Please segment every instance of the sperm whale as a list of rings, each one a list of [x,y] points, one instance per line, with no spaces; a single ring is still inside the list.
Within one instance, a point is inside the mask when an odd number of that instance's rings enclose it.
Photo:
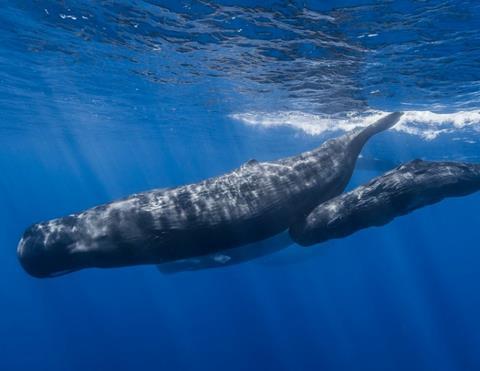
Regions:
[[[126,198],[53,220],[34,224],[25,231],[17,247],[17,255],[23,268],[30,274],[37,277],[51,277],[90,267],[117,267],[144,264],[156,264],[210,254],[262,240],[285,231],[296,220],[304,217],[317,205],[341,193],[350,179],[358,156],[365,143],[374,135],[393,126],[400,118],[403,113],[394,112],[384,117],[368,127],[355,130],[340,137],[327,141],[316,149],[291,157],[271,162],[250,161],[230,173],[192,184],[169,189],[158,189],[131,195]]]
[[[383,226],[399,216],[407,214],[419,208],[436,203],[448,197],[455,197],[464,196],[480,190],[480,165],[456,162],[430,162],[417,159],[396,168],[347,193],[342,194],[319,205],[305,218],[296,222],[290,227],[289,232],[293,240],[300,245],[307,246],[323,242],[330,239],[346,237],[359,230],[373,226]]]

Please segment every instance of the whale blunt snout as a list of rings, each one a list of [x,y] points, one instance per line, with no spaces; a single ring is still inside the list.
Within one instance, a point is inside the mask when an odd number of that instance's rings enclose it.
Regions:
[[[71,256],[65,244],[61,244],[57,235],[54,243],[49,243],[41,227],[34,225],[26,230],[17,247],[17,256],[21,265],[27,273],[34,277],[41,278],[54,277],[71,272],[77,269]]]

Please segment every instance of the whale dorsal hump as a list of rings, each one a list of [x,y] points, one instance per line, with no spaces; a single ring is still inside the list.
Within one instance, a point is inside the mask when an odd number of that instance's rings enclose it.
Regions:
[[[242,165],[242,167],[246,167],[255,165],[259,163],[256,159],[251,159],[246,162],[246,163]]]

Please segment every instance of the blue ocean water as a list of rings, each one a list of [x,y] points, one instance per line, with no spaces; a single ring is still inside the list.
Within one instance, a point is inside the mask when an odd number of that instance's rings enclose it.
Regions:
[[[478,236],[480,194],[445,201],[397,219],[383,228],[371,228],[348,237],[308,248],[293,245],[276,255],[224,268],[166,275],[149,266],[106,270],[92,269],[44,281],[29,277],[18,264],[15,248],[24,229],[30,224],[74,212],[140,191],[189,183],[229,171],[250,159],[269,160],[299,153],[356,126],[365,125],[388,111],[405,110],[403,120],[392,130],[373,139],[364,150],[349,189],[402,162],[417,158],[480,162],[480,4],[475,1],[257,1],[253,0],[189,1],[16,1],[0,4],[0,254],[0,370],[480,370],[480,282]]]

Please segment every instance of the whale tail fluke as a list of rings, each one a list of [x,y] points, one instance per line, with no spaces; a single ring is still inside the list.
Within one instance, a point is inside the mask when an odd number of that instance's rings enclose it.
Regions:
[[[387,115],[378,120],[364,129],[359,133],[358,137],[362,139],[366,142],[369,138],[378,133],[386,130],[394,126],[399,121],[403,114],[403,112],[394,112]]]
[[[367,141],[374,135],[381,132],[386,130],[394,126],[400,119],[404,112],[394,112],[383,117],[367,127],[353,134],[352,145],[357,149],[357,153],[359,153]]]
[[[375,122],[375,123],[367,127],[364,131],[369,133],[369,135],[373,135],[377,133],[388,129],[395,125],[400,119],[402,117],[403,113],[404,112],[393,112]]]

